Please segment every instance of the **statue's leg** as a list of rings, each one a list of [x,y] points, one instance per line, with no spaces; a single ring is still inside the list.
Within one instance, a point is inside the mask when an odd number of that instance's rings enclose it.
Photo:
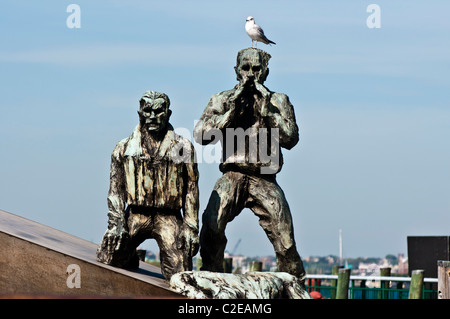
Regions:
[[[155,238],[158,244],[160,251],[161,270],[165,279],[169,280],[173,274],[190,269],[185,269],[184,252],[177,248],[177,242],[183,220],[182,221],[181,213],[159,213],[155,215],[153,230],[153,238]]]
[[[250,198],[248,206],[259,218],[259,223],[265,231],[274,248],[276,254],[277,260],[278,271],[289,273],[304,281],[305,271],[300,257],[297,251],[294,237],[294,233],[290,209],[285,197],[284,193],[275,180],[271,180],[255,177],[249,177],[249,194]]]
[[[200,253],[202,260],[202,270],[219,272],[223,272],[223,264],[224,252],[227,241],[225,234],[226,224],[232,220],[241,212],[244,207],[247,196],[246,185],[247,187],[247,180],[246,176],[240,173],[232,172],[226,172],[216,183],[206,208],[202,216],[202,226],[200,236]]]
[[[131,208],[128,218],[128,230],[130,238],[129,243],[124,249],[128,250],[129,260],[126,267],[139,268],[139,259],[136,250],[137,247],[148,238],[152,238],[152,232],[153,216],[147,212],[148,213],[140,213],[145,211],[145,207],[134,211]]]

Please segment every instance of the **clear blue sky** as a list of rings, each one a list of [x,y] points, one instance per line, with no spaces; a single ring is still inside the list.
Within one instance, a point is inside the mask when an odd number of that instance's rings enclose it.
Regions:
[[[0,208],[94,242],[99,242],[106,228],[110,155],[117,141],[130,135],[137,122],[138,101],[145,90],[157,90],[169,95],[173,112],[171,120],[174,127],[191,129],[213,94],[233,87],[236,83],[234,68],[237,51],[252,44],[244,29],[245,18],[251,14],[276,46],[257,46],[271,53],[270,72],[266,85],[270,90],[287,94],[294,106],[300,132],[300,143],[290,151],[284,151],[285,164],[278,178],[292,210],[297,246],[301,256],[339,254],[338,232],[343,229],[344,257],[377,256],[407,252],[407,235],[450,235],[450,1],[260,1],[41,1],[3,0],[0,5],[0,106]],[[230,251],[241,237],[237,253],[253,256],[273,254],[273,248],[251,212],[246,210],[227,227]],[[204,164],[200,165],[200,217],[215,182],[220,175],[217,164]],[[366,26],[367,5],[377,3],[381,9],[381,29],[371,29]],[[68,29],[66,7],[73,2],[81,7],[81,29]],[[156,249],[155,241],[146,241],[143,248]]]

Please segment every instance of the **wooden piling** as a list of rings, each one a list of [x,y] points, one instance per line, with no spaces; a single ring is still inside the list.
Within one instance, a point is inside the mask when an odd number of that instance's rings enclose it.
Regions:
[[[411,276],[411,280],[408,299],[422,299],[423,285],[424,274],[424,270],[413,270]]]
[[[350,279],[350,275],[351,269],[347,268],[342,268],[344,269],[339,269],[337,287],[336,295],[336,299],[348,299],[348,292]]]
[[[440,260],[439,262],[438,260],[438,299],[450,299],[450,261],[444,261]]]
[[[196,257],[196,270],[199,271],[201,270],[202,264],[202,258],[200,257]]]
[[[388,290],[390,285],[390,281],[384,281],[384,280],[380,282],[380,287],[381,289],[378,295],[378,299],[388,299],[389,297],[389,292]],[[391,268],[389,267],[385,267],[387,268],[380,268],[380,276],[385,277],[390,277],[391,275]]]
[[[249,271],[258,272],[262,271],[262,262],[256,261],[254,261],[250,263]]]
[[[337,279],[332,279],[331,281],[331,285],[332,289],[331,290],[331,294],[330,298],[332,299],[336,299],[337,281]],[[342,269],[343,267],[344,266],[340,266],[336,265],[332,267],[332,275],[338,275],[339,273],[339,269]]]
[[[223,264],[224,272],[225,273],[232,273],[232,260],[234,259],[230,258],[224,258]]]

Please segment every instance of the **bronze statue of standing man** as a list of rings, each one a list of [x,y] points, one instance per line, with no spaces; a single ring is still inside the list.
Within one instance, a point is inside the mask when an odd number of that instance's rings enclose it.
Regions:
[[[223,272],[223,260],[226,243],[225,229],[228,222],[232,221],[244,208],[248,208],[259,217],[259,223],[266,233],[275,250],[278,271],[286,272],[296,276],[303,282],[305,274],[303,264],[296,248],[291,213],[283,191],[276,181],[276,175],[281,169],[283,164],[281,148],[290,149],[296,145],[299,139],[293,106],[286,95],[269,91],[263,84],[269,72],[268,63],[270,56],[267,52],[254,48],[250,48],[239,51],[235,70],[239,83],[232,89],[213,95],[195,128],[194,135],[197,142],[204,145],[220,141],[222,145],[222,162],[219,167],[223,174],[216,183],[212,192],[207,206],[202,216],[202,227],[200,235],[200,252],[204,270]]]
[[[108,226],[97,252],[98,261],[118,267],[137,267],[139,263],[136,249],[145,239],[155,238],[160,249],[161,271],[167,280],[176,272],[192,270],[192,258],[198,251],[199,240],[198,235],[198,174],[195,151],[191,142],[175,133],[169,121],[171,110],[169,109],[170,101],[166,94],[150,91],[146,91],[140,100],[139,115],[139,124],[130,136],[117,144],[111,156],[110,185],[108,196]]]

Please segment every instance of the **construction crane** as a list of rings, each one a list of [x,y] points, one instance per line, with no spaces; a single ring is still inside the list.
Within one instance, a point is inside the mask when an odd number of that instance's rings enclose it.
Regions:
[[[241,239],[239,239],[233,249],[230,255],[232,255],[232,257],[235,253],[241,241]]]

